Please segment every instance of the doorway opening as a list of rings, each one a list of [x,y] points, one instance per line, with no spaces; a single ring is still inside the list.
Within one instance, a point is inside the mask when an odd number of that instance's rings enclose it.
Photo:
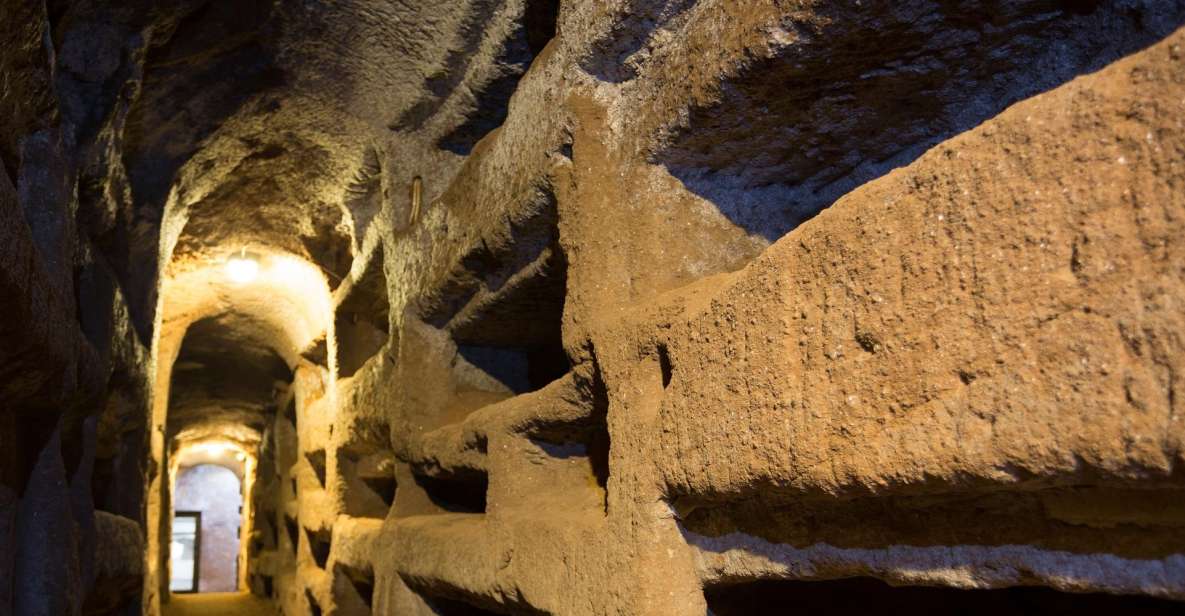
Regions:
[[[173,518],[171,548],[170,546],[171,568],[170,591],[178,593],[192,593],[198,590],[199,571],[196,565],[201,560],[198,552],[200,545],[201,513],[192,511],[176,511]]]
[[[243,495],[241,480],[232,469],[213,464],[198,464],[191,466],[182,466],[178,472],[174,496],[174,510],[170,548],[170,590],[177,593],[196,592],[232,592],[238,590]]]

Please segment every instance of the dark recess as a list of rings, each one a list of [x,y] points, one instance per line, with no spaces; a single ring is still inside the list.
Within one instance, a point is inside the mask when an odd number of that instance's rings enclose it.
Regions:
[[[370,257],[369,261],[338,308],[335,317],[335,332],[337,337],[338,373],[341,377],[352,377],[363,365],[382,350],[389,340],[389,312],[388,287],[384,269],[384,258],[382,249],[378,248]]]
[[[32,412],[28,413],[14,412],[0,413],[0,472],[3,472],[3,483],[14,490],[18,496],[23,495],[30,475],[42,450],[49,444],[57,423],[57,416],[50,413]]]
[[[326,483],[326,453],[324,449],[318,449],[304,453],[306,459],[313,469],[321,487],[324,488]]]
[[[531,216],[510,222],[493,237],[484,239],[462,258],[443,288],[430,300],[422,318],[427,324],[450,331],[462,358],[499,381],[514,393],[524,393],[538,389],[569,372],[570,366],[562,341],[562,321],[567,282],[567,261],[558,241],[558,219],[554,196],[549,189],[541,189],[536,196],[537,206]]]
[[[469,113],[465,121],[438,140],[437,147],[464,156],[470,154],[475,144],[491,131],[502,125],[507,115],[510,98],[514,93],[520,80],[536,57],[555,34],[558,9],[558,0],[529,0],[525,7],[522,22],[512,38],[507,40],[496,61],[501,70],[500,75],[475,88],[476,108]]]
[[[267,526],[268,539],[270,540],[270,547],[275,548],[279,546],[279,529],[276,523],[276,516],[273,511],[272,515],[265,516],[261,516],[261,519],[264,520]]]
[[[394,473],[394,463],[392,454],[379,435],[385,434],[388,427],[383,423],[372,426],[368,434],[365,428],[357,428],[355,434],[362,436],[359,441],[338,448],[338,474],[345,478],[344,509],[346,514],[357,517],[386,518],[394,501],[397,485]]]
[[[284,524],[291,548],[295,555],[299,541],[299,526],[296,520],[290,516],[284,514]]]
[[[662,386],[665,390],[669,385],[671,381],[673,373],[673,367],[670,359],[668,350],[665,345],[659,345],[657,349],[662,381]]]
[[[638,77],[638,67],[633,57],[646,46],[657,32],[668,27],[695,4],[696,0],[632,0],[620,9],[614,26],[608,34],[595,42],[589,55],[581,61],[581,68],[603,81],[614,83],[622,83]]]
[[[559,0],[528,0],[524,12],[523,21],[526,32],[527,43],[532,57],[537,56],[556,34],[556,22],[558,17],[559,5]]]
[[[372,569],[362,569],[345,565],[340,563],[335,565],[336,572],[339,576],[343,576],[349,581],[351,586],[356,592],[360,600],[369,608],[373,608],[374,580],[374,573]]]
[[[488,478],[486,474],[474,472],[462,477],[452,478],[437,478],[414,474],[415,481],[426,493],[431,502],[445,511],[455,513],[486,513],[486,495],[488,488]]]
[[[830,581],[761,581],[710,588],[705,591],[709,612],[716,616],[747,616],[758,614],[802,613],[835,614],[957,614],[971,616],[1088,614],[1163,615],[1182,613],[1182,604],[1174,601],[1096,593],[1074,594],[1038,587],[1022,587],[986,590],[966,590],[940,587],[892,586],[872,578],[852,578]]]
[[[592,378],[580,383],[593,405],[588,417],[578,422],[543,425],[532,430],[530,436],[533,442],[548,455],[558,458],[583,457],[587,460],[601,494],[602,512],[607,512],[607,484],[609,476],[609,456],[611,444],[607,423],[607,415],[609,403],[607,391],[598,369],[593,372]]]
[[[393,477],[363,477],[362,482],[372,491],[389,507],[393,505],[397,486],[397,480]]]
[[[526,393],[540,389],[568,372],[571,368],[562,346],[526,347],[496,347],[464,345],[458,347],[458,353],[468,362],[479,368],[502,383],[517,394]]]
[[[297,428],[296,405],[295,396],[293,396],[286,405],[283,412],[283,417],[292,423],[293,428]]]
[[[341,378],[351,377],[372,357],[382,349],[388,338],[388,328],[385,313],[376,318],[372,318],[364,313],[347,311],[338,311],[335,320],[335,331],[337,335],[338,353],[338,373]]]
[[[720,84],[716,102],[691,109],[685,124],[650,157],[682,181],[688,189],[715,204],[722,214],[750,233],[774,241],[854,189],[918,158],[932,146],[983,123],[1014,103],[1049,90],[1159,41],[1185,22],[1185,1],[1136,3],[1092,0],[1018,0],[984,3],[945,0],[932,2],[837,2],[818,5],[820,20],[788,23],[798,39],[778,56],[756,61]]]
[[[499,613],[480,608],[475,606],[461,601],[439,597],[432,597],[425,600],[438,616],[477,616],[496,615]]]
[[[311,553],[315,563],[319,568],[324,569],[326,565],[331,551],[332,533],[331,529],[324,529],[312,530],[305,527],[305,531],[309,544]]]
[[[253,577],[256,584],[253,585],[256,594],[269,598],[274,597],[274,580],[272,576],[268,575],[258,575]]]
[[[306,588],[305,591],[305,596],[310,616],[322,616],[322,609],[310,590]]]

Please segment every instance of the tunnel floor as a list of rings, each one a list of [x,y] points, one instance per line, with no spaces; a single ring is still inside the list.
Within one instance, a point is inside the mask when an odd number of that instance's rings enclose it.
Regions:
[[[175,595],[164,609],[164,616],[205,616],[209,615],[226,616],[271,616],[277,613],[273,605],[246,592],[239,593],[204,593],[189,595]]]

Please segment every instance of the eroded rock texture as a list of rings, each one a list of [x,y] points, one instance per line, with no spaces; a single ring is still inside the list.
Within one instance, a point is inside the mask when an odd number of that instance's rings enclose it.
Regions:
[[[105,613],[138,603],[141,550],[122,550],[100,534],[113,518],[141,532],[149,384],[148,371],[151,315],[137,310],[137,291],[155,283],[155,272],[139,273],[128,260],[135,216],[119,156],[123,119],[129,107],[139,45],[134,12],[80,2],[70,7],[18,1],[0,5],[0,118],[0,161],[0,420],[0,613],[20,615]],[[136,571],[118,592],[106,586],[108,571]]]
[[[1175,0],[830,1],[728,0],[493,0],[317,2],[198,0],[152,2],[5,3],[0,149],[2,468],[0,548],[0,614],[168,612],[169,529],[176,473],[195,464],[226,464],[244,480],[240,584],[287,614],[753,614],[786,612],[1177,613],[1185,603],[1185,424],[1181,418],[1185,341],[1185,3]]]

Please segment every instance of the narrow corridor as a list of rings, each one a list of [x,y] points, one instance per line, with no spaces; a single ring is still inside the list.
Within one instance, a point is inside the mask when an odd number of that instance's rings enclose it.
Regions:
[[[1185,0],[0,0],[0,616],[754,616],[786,614],[1185,615]]]

